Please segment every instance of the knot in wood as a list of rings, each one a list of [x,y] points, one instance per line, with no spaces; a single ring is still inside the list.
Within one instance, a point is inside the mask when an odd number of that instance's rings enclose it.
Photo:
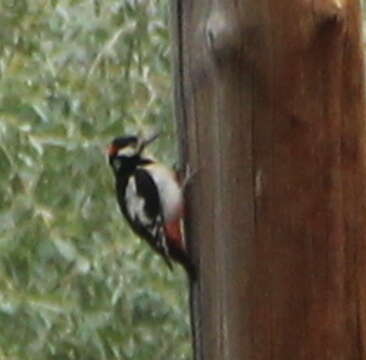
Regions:
[[[345,9],[344,0],[314,0],[313,6],[313,10],[315,18],[317,23],[321,25],[327,25],[334,24],[334,25],[343,23],[345,15]]]
[[[206,25],[206,39],[208,47],[213,58],[217,61],[221,62],[238,54],[240,50],[240,45],[241,39],[240,32],[235,20],[227,15],[224,11],[213,11],[208,18]]]

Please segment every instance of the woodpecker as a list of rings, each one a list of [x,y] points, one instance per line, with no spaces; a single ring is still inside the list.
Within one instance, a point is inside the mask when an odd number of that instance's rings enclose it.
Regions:
[[[159,133],[146,138],[142,136],[123,136],[115,138],[108,148],[109,163],[115,175],[117,200],[121,211],[133,231],[141,238],[145,240],[160,255],[171,270],[173,261],[180,263],[191,277],[194,274],[193,267],[187,252],[183,231],[182,221],[183,217],[183,187],[179,182],[177,174],[172,170],[151,158],[143,155],[145,148],[159,137]]]

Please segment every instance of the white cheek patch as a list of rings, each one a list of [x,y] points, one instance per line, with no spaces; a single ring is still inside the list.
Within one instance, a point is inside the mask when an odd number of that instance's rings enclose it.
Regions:
[[[118,156],[122,156],[131,157],[135,155],[136,155],[137,151],[135,147],[131,146],[126,146],[118,151],[117,154]]]

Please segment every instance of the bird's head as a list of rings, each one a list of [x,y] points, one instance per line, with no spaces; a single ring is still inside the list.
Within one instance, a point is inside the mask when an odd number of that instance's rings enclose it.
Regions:
[[[128,167],[128,168],[137,166],[141,159],[141,155],[144,149],[155,140],[159,137],[159,133],[155,133],[152,135],[147,137],[139,136],[124,136],[115,138],[109,146],[108,149],[109,162],[113,169],[117,172],[123,167]]]

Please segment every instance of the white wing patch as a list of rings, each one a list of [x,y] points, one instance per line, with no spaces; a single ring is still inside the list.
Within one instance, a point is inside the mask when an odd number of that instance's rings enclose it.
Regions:
[[[173,221],[180,215],[182,204],[182,193],[178,183],[175,179],[173,173],[167,168],[163,165],[154,163],[150,165],[144,166],[144,167],[149,173],[152,177],[157,187],[158,191],[165,222]]]
[[[145,204],[145,199],[139,196],[137,193],[135,177],[131,176],[126,187],[125,198],[127,211],[132,219],[139,222],[142,225],[147,227],[153,224],[153,220],[148,217],[144,210]]]

